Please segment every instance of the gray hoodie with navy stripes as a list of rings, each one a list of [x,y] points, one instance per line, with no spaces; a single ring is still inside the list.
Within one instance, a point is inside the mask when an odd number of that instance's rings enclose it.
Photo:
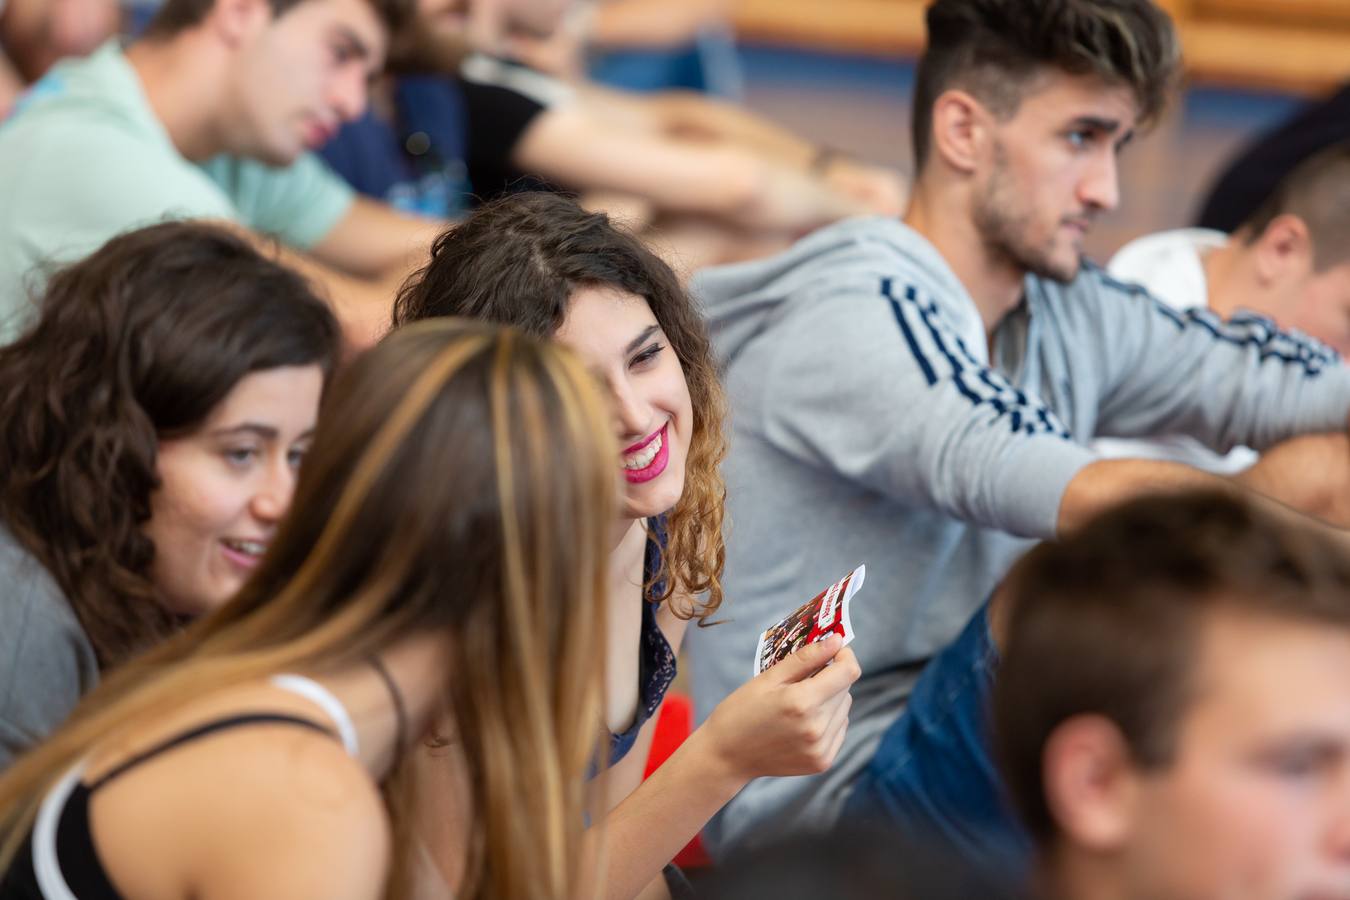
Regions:
[[[821,776],[755,780],[704,832],[714,854],[790,829],[830,824],[887,728],[896,720],[924,662],[953,639],[1013,561],[1033,540],[1053,537],[1062,493],[1078,471],[1096,458],[1088,443],[1095,437],[1189,434],[1221,453],[1239,444],[1262,449],[1297,433],[1343,430],[1350,408],[1350,370],[1319,343],[1282,333],[1257,316],[1221,321],[1206,310],[1178,313],[1088,263],[1069,285],[1028,276],[1024,303],[1001,323],[988,344],[974,302],[935,248],[916,232],[893,219],[852,219],[815,233],[778,258],[709,270],[696,279],[731,402],[731,451],[725,467],[729,508],[725,624],[687,633],[698,719],[748,678],[759,632],[859,564],[867,564],[866,585],[851,605],[857,652],[864,674],[855,688],[849,735],[835,766]]]

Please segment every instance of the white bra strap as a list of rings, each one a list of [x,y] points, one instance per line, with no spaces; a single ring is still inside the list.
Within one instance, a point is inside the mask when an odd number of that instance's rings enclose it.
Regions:
[[[83,776],[84,766],[82,761],[66,773],[50,790],[40,806],[32,832],[32,860],[34,873],[41,895],[48,900],[78,900],[62,875],[56,848],[58,824],[69,797]]]
[[[290,674],[280,674],[272,677],[269,681],[275,686],[301,696],[319,706],[334,724],[344,747],[350,756],[357,757],[359,750],[357,733],[353,722],[347,710],[334,694],[317,682],[307,677]]]

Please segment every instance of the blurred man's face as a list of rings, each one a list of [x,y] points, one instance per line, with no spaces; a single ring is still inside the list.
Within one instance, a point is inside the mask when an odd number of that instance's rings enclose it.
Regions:
[[[226,137],[231,152],[277,165],[288,165],[305,151],[316,149],[333,137],[341,125],[360,116],[365,109],[370,81],[383,64],[387,37],[382,22],[367,0],[305,0],[278,17],[265,17],[240,50],[234,71],[237,75],[232,96],[232,133]]]
[[[1292,302],[1286,314],[1273,316],[1281,326],[1299,330],[1327,344],[1346,358],[1350,358],[1350,263],[1342,263],[1317,271],[1310,270],[1303,274],[1289,296]]]
[[[1118,204],[1117,154],[1132,134],[1137,115],[1133,94],[1128,88],[1108,85],[1093,77],[1047,73],[1029,91],[1010,120],[992,125],[994,139],[980,172],[971,217],[989,255],[1030,273],[1061,281],[1071,280],[1078,272],[1084,238],[1096,216]]]
[[[116,0],[6,0],[0,3],[0,52],[12,59],[23,78],[29,81],[36,80],[56,61],[69,56],[84,56],[116,33],[120,24],[120,9]]]
[[[1164,771],[1134,774],[1128,838],[1118,852],[1128,889],[1117,895],[1152,900],[1341,900],[1350,899],[1350,629],[1225,612],[1214,616],[1204,628],[1190,704],[1181,724],[1175,759]]]

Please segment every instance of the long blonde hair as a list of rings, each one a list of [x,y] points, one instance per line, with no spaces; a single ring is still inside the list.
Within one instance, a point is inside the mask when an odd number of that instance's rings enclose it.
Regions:
[[[293,507],[256,574],[226,608],[117,672],[85,700],[65,727],[0,778],[0,871],[8,867],[50,785],[111,732],[182,707],[205,692],[287,670],[311,671],[357,663],[415,633],[444,628],[455,638],[456,651],[447,664],[446,696],[469,771],[475,817],[461,897],[501,900],[550,900],[574,896],[582,874],[585,776],[601,734],[606,537],[615,513],[614,453],[608,410],[587,371],[563,349],[500,327],[442,319],[399,330],[341,374],[328,393],[312,451],[300,476]],[[398,857],[391,873],[390,897],[407,896],[411,810],[390,798]]]

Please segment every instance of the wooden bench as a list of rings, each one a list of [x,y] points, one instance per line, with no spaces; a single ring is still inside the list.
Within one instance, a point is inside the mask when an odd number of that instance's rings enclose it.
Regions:
[[[1181,33],[1190,77],[1197,82],[1310,93],[1323,93],[1350,78],[1350,0],[1160,0],[1160,5],[1172,13]],[[744,39],[788,44],[817,49],[890,55],[912,55],[921,50],[924,40],[923,14],[928,0],[736,0],[733,10],[736,28]]]

